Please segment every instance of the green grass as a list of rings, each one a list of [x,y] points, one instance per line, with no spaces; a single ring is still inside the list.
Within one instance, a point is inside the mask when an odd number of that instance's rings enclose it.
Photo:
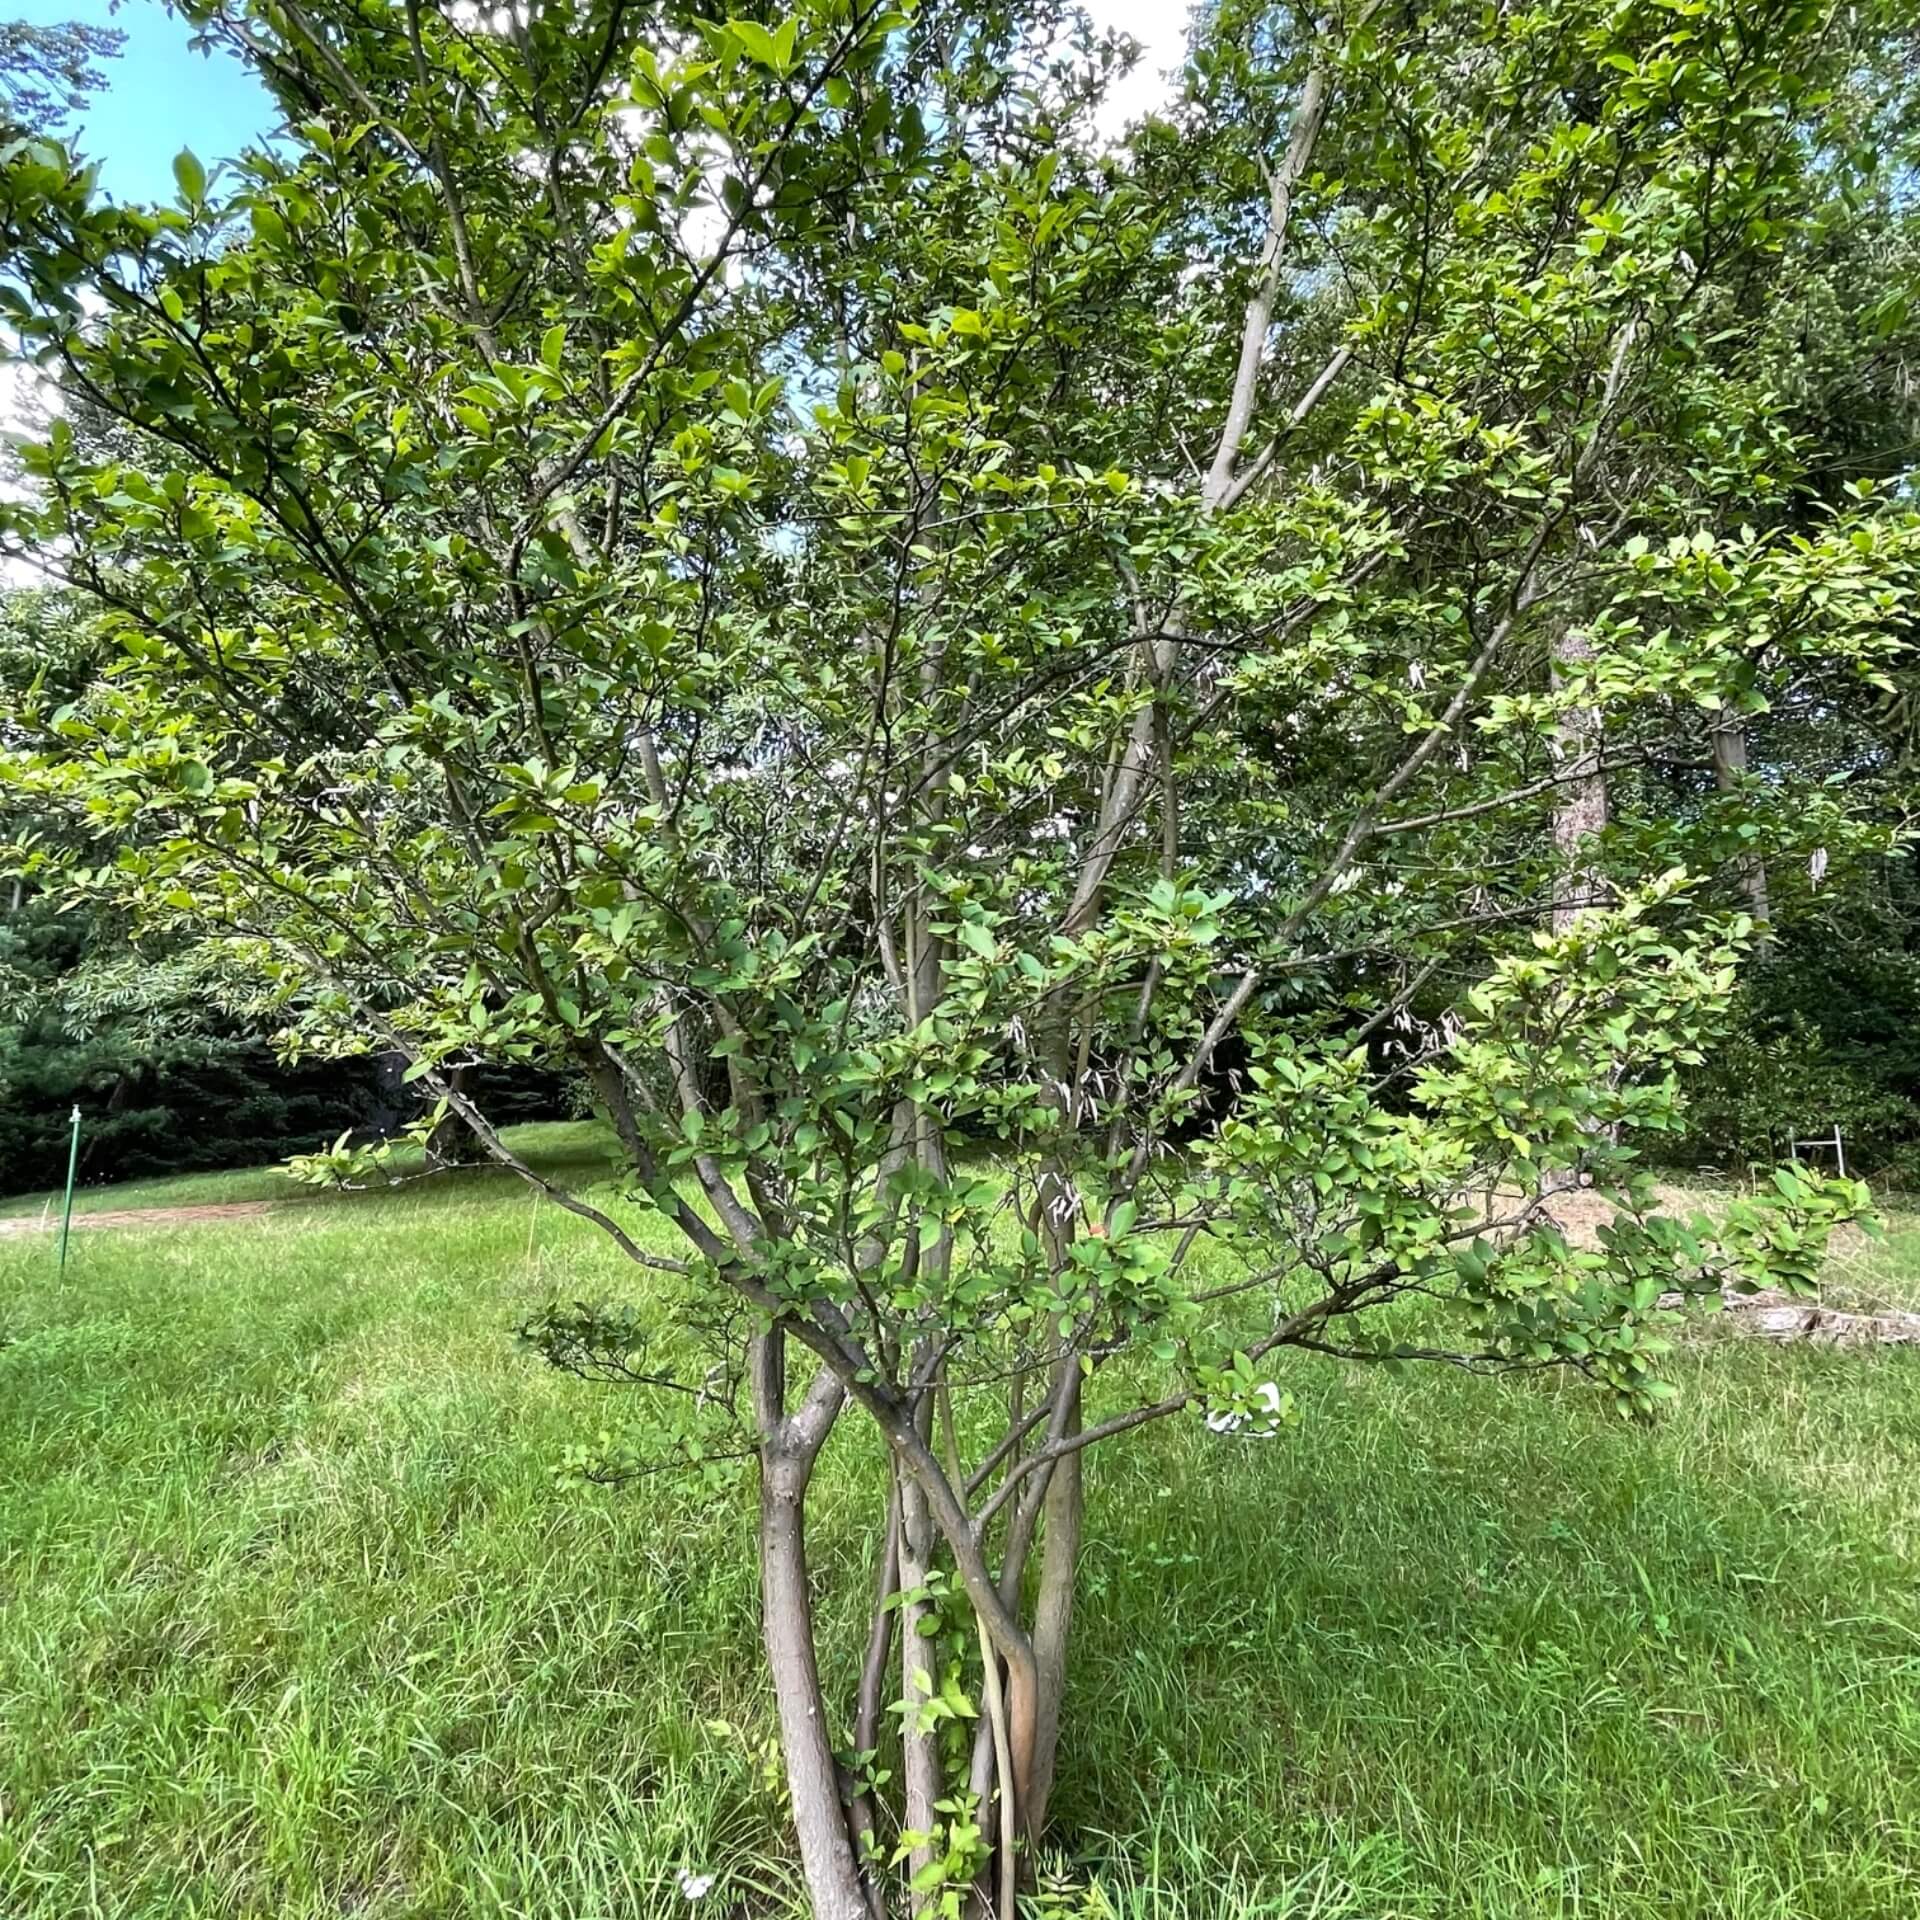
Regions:
[[[127,1209],[150,1209],[260,1201],[296,1204],[316,1199],[315,1190],[292,1181],[279,1164],[75,1187],[75,1214]],[[534,1123],[510,1131],[522,1150],[535,1156],[549,1172],[575,1183],[606,1179],[613,1171],[612,1143],[592,1121]],[[57,1221],[63,1193],[56,1189],[0,1198],[0,1217],[44,1216]],[[486,1165],[458,1171],[456,1182],[490,1184],[497,1193],[518,1188],[516,1176]],[[420,1174],[422,1157],[418,1149],[400,1147],[395,1149],[390,1171],[403,1178]],[[321,1196],[336,1207],[376,1197],[384,1203],[395,1196],[379,1188],[366,1194]]]
[[[617,1418],[619,1401],[515,1354],[510,1323],[549,1293],[639,1292],[591,1230],[483,1172],[231,1223],[78,1236],[63,1284],[40,1238],[0,1242],[0,1701],[0,1914],[6,1918],[508,1916],[560,1920],[684,1914],[676,1867],[719,1871],[706,1914],[791,1915],[793,1868],[755,1756],[771,1725],[756,1639],[749,1498],[653,1479],[625,1491],[555,1492],[549,1470],[565,1446]],[[1303,1358],[1288,1373],[1306,1418],[1277,1441],[1232,1443],[1180,1422],[1096,1455],[1061,1813],[1064,1843],[1125,1920],[1912,1920],[1920,1891],[1920,1354],[1825,1353],[1715,1340],[1682,1357],[1679,1409],[1653,1433],[1626,1430],[1576,1385],[1496,1385],[1434,1372],[1394,1378]],[[823,1472],[814,1559],[837,1587],[864,1567],[865,1435],[845,1421]],[[1853,1259],[1854,1288],[1912,1300],[1920,1224]],[[596,1135],[580,1127],[528,1130],[521,1143],[578,1180],[604,1165]],[[852,1670],[853,1620],[833,1616],[833,1684]],[[168,1205],[210,1196],[169,1181]]]
[[[76,1185],[74,1200],[75,1215],[119,1208],[154,1208],[179,1205],[202,1205],[238,1201],[283,1200],[299,1196],[301,1191],[277,1166],[164,1176],[115,1184]],[[49,1217],[57,1223],[63,1194],[56,1189],[0,1197],[0,1219],[28,1215]]]

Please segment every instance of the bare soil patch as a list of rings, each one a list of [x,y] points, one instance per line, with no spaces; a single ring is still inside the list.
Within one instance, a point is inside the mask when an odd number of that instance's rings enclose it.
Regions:
[[[1920,1315],[1895,1309],[1853,1310],[1866,1305],[1849,1300],[1840,1289],[1845,1304],[1835,1304],[1831,1294],[1819,1301],[1808,1301],[1774,1290],[1723,1296],[1726,1324],[1744,1334],[1776,1340],[1803,1340],[1820,1345],[1920,1345]],[[1551,1213],[1572,1243],[1590,1247],[1598,1244],[1598,1229],[1612,1217],[1614,1209],[1599,1192],[1571,1189],[1553,1198]],[[1662,1206],[1682,1215],[1701,1209],[1701,1196],[1662,1187],[1657,1191]],[[1834,1237],[1833,1252],[1841,1257],[1858,1250],[1863,1240],[1857,1229],[1844,1228]]]
[[[119,1227],[167,1227],[262,1216],[282,1210],[285,1203],[266,1201],[233,1202],[136,1209],[104,1210],[75,1214],[71,1223],[74,1230]],[[49,1209],[45,1214],[0,1218],[0,1237],[14,1237],[59,1230],[59,1213]]]

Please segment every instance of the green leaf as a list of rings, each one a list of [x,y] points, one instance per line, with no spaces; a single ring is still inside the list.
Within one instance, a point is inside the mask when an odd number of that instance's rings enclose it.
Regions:
[[[775,33],[753,21],[729,20],[728,28],[752,60],[783,75],[792,68],[798,21],[790,19]]]
[[[990,929],[978,922],[964,920],[959,926],[959,934],[964,944],[979,957],[992,962],[998,957],[998,944]]]
[[[190,149],[183,148],[175,157],[172,163],[173,173],[180,190],[183,201],[190,207],[197,207],[205,201],[207,177],[204,167]]]

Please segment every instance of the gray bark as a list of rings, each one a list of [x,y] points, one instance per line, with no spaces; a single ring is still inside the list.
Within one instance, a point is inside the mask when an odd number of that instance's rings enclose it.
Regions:
[[[903,1827],[921,1834],[932,1833],[939,1819],[935,1806],[943,1792],[936,1742],[931,1733],[916,1731],[910,1706],[927,1698],[937,1679],[927,1655],[928,1643],[921,1630],[928,1613],[924,1603],[912,1597],[925,1583],[932,1556],[934,1532],[924,1491],[902,1469],[900,1475],[901,1528],[899,1566],[900,1589],[904,1597],[900,1610],[902,1692],[910,1707],[902,1732],[904,1790]],[[916,1845],[909,1855],[909,1873],[917,1877],[935,1858],[931,1844]],[[916,1915],[928,1910],[930,1896],[914,1894],[912,1910]]]
[[[424,1145],[425,1165],[428,1171],[438,1171],[476,1163],[484,1157],[484,1147],[455,1104],[450,1104],[448,1110],[432,1128]],[[469,1070],[466,1066],[455,1066],[448,1073],[449,1095],[467,1093]]]
[[[874,1607],[857,1699],[854,1738],[856,1756],[875,1753],[881,1744],[881,1723],[893,1646],[894,1608],[890,1603],[899,1586],[901,1531],[901,1498],[897,1480],[889,1497]],[[886,1902],[873,1859],[878,1843],[877,1816],[871,1795],[857,1790],[850,1804],[849,1819],[857,1857],[873,1920],[885,1920]]]
[[[1744,782],[1748,771],[1748,750],[1745,729],[1738,717],[1724,710],[1716,716],[1710,736],[1716,786],[1722,792],[1736,791]],[[1740,884],[1756,929],[1757,942],[1763,949],[1771,939],[1771,919],[1767,871],[1764,859],[1756,853],[1741,856],[1736,864]]]
[[[1043,1516],[1043,1539],[1033,1638],[1039,1677],[1039,1700],[1032,1776],[1023,1817],[1027,1833],[1036,1842],[1044,1831],[1055,1768],[1061,1724],[1084,1507],[1081,1455],[1073,1452],[1055,1464],[1047,1490]],[[1080,1427],[1077,1404],[1066,1431],[1075,1433]]]
[[[1558,860],[1551,923],[1555,931],[1563,930],[1579,910],[1601,899],[1602,875],[1594,860],[1598,839],[1609,821],[1609,797],[1604,762],[1604,721],[1598,706],[1581,704],[1564,709],[1555,731],[1563,778],[1552,820],[1552,836]],[[1563,623],[1550,638],[1550,674],[1556,690],[1585,671],[1595,655],[1591,640],[1580,627]]]
[[[768,1446],[762,1457],[760,1532],[764,1642],[773,1679],[792,1811],[813,1920],[869,1920],[869,1909],[856,1867],[829,1737],[816,1662],[804,1538],[804,1500],[812,1465]]]

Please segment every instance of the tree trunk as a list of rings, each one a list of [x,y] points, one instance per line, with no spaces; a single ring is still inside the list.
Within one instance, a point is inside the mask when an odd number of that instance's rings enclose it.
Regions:
[[[1060,1459],[1053,1468],[1044,1506],[1042,1550],[1033,1633],[1038,1679],[1038,1703],[1031,1779],[1022,1818],[1028,1838],[1036,1844],[1044,1831],[1058,1748],[1084,1507],[1082,1457],[1077,1451]],[[1077,1432],[1080,1424],[1077,1404],[1066,1431]]]
[[[913,1597],[925,1584],[933,1549],[933,1529],[925,1494],[904,1470],[898,1467],[901,1520],[899,1583],[903,1599],[900,1609],[903,1699],[909,1704],[902,1728],[904,1802],[902,1820],[907,1831],[930,1834],[940,1819],[935,1807],[942,1794],[939,1760],[934,1733],[916,1730],[913,1716],[916,1705],[929,1697],[937,1678],[926,1655],[929,1643],[921,1631],[928,1612],[923,1602]],[[936,1857],[932,1844],[924,1842],[913,1846],[908,1862],[910,1875],[917,1877]],[[931,1896],[914,1893],[911,1910],[917,1915],[927,1911]]]
[[[1716,787],[1723,793],[1737,790],[1744,782],[1749,768],[1746,733],[1738,717],[1723,709],[1715,718],[1711,738]],[[1763,951],[1771,942],[1771,920],[1767,871],[1763,857],[1748,853],[1738,858],[1735,866],[1755,929],[1756,945]]]
[[[895,1618],[894,1597],[899,1588],[902,1519],[899,1482],[894,1480],[888,1504],[875,1602],[856,1704],[854,1748],[861,1765],[880,1748]],[[873,1920],[886,1920],[886,1901],[880,1878],[879,1827],[872,1794],[859,1787],[849,1803],[849,1821],[858,1864]]]
[[[1552,927],[1562,931],[1578,911],[1600,900],[1602,876],[1594,860],[1598,838],[1609,822],[1609,798],[1604,762],[1604,720],[1597,705],[1575,705],[1561,712],[1555,736],[1564,775],[1552,821],[1552,835],[1557,857]],[[1556,689],[1583,673],[1595,656],[1590,637],[1577,626],[1561,625],[1550,638],[1550,675]]]
[[[762,1454],[760,1533],[764,1642],[773,1679],[794,1822],[813,1920],[869,1920],[839,1791],[818,1676],[804,1540],[804,1501],[812,1467],[769,1447]]]
[[[426,1170],[432,1172],[475,1163],[485,1156],[482,1144],[459,1113],[450,1106],[430,1131],[424,1149]],[[447,1075],[449,1088],[456,1093],[466,1093],[469,1071],[467,1066],[456,1066]]]

